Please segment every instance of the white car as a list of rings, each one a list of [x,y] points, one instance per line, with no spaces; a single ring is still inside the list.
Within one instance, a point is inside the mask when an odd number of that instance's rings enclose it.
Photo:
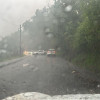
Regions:
[[[33,55],[38,55],[38,52],[36,50],[34,53],[33,51]]]
[[[39,49],[38,54],[43,55],[45,54],[45,51],[44,50],[40,50]]]

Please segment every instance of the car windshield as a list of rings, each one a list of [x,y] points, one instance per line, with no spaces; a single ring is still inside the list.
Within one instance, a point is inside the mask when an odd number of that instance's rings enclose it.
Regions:
[[[96,99],[100,100],[99,94],[100,94],[100,0],[0,0],[0,100],[16,95],[21,95],[28,96],[35,95],[35,93],[40,96],[43,94],[51,97],[49,98],[54,98],[55,96],[59,98],[58,100],[64,96],[64,100],[68,96],[69,100],[72,96],[73,100],[77,97],[82,98],[94,97]],[[31,100],[36,100],[35,98]],[[70,96],[71,93],[71,97]]]

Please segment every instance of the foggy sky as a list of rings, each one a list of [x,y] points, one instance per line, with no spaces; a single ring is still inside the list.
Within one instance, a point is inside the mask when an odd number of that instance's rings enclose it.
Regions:
[[[26,20],[33,16],[36,9],[38,8],[40,9],[47,5],[50,0],[0,0],[0,36],[3,36],[8,35],[18,30],[20,24],[21,24]]]

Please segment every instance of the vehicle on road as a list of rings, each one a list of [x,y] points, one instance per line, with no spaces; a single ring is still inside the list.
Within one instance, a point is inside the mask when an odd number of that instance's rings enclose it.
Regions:
[[[33,54],[33,52],[31,51],[25,51],[22,53],[26,56],[34,55]]]
[[[40,55],[44,55],[45,53],[45,51],[43,50],[39,50],[38,53]]]
[[[56,52],[55,49],[49,49],[47,52],[47,56],[56,56]]]
[[[29,53],[27,54],[32,56],[33,54],[33,52],[27,52]]]
[[[33,51],[33,55],[38,55],[38,51],[35,51],[34,53]]]

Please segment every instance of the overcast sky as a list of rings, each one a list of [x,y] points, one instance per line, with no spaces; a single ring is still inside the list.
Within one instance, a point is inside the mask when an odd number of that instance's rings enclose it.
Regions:
[[[20,24],[21,24],[26,20],[30,18],[34,15],[34,13],[37,8],[41,9],[42,8],[48,4],[48,2],[50,2],[53,0],[0,0],[0,36],[3,36],[8,35],[16,31],[16,29],[17,31]]]

